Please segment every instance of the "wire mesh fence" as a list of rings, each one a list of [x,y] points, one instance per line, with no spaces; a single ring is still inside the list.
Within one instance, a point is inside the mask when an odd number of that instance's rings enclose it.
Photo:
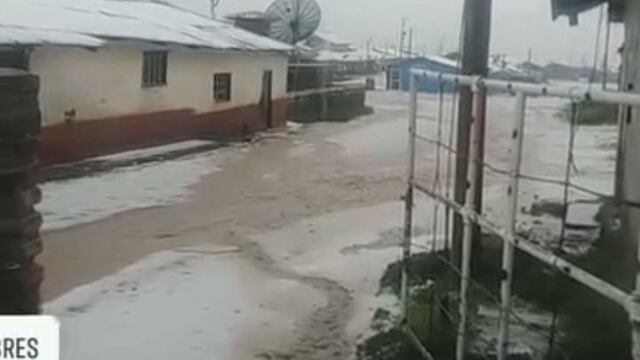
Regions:
[[[605,202],[615,207],[637,205],[613,196],[613,172],[590,168],[583,174],[578,164],[595,144],[579,142],[579,120],[584,104],[598,102],[627,106],[640,106],[640,96],[605,91],[514,83],[470,77],[415,71],[412,77],[409,128],[409,160],[405,206],[402,278],[402,328],[425,359],[572,359],[571,352],[563,348],[573,340],[560,329],[563,303],[577,296],[592,296],[614,308],[610,321],[618,321],[622,315],[627,323],[637,323],[637,306],[632,286],[603,274],[599,267],[583,260],[586,249],[576,245],[571,208]],[[472,87],[476,99],[469,153],[461,154],[457,143],[457,91],[445,93],[445,83]],[[544,124],[530,131],[527,126],[540,117],[538,112],[552,112],[567,101],[566,122],[548,121],[566,128],[555,133],[562,134],[547,142],[534,140],[548,135]],[[455,161],[466,161],[469,169],[465,202],[460,204],[453,199]],[[511,109],[500,113],[498,121],[492,115],[492,103],[478,104],[486,91],[505,91],[514,97],[499,96],[501,105],[511,102]],[[440,82],[440,92],[435,95],[418,95],[416,82],[428,80]],[[537,95],[562,99],[549,108],[538,106],[532,111],[527,105]],[[453,220],[457,215],[464,220],[463,239],[452,239]],[[559,200],[545,207],[539,193],[555,195]],[[454,241],[460,241],[462,251],[457,258],[454,253]],[[550,146],[544,151],[529,151],[539,143]],[[531,213],[542,211],[545,224]],[[547,233],[533,232],[532,228],[547,228]],[[489,106],[487,121],[482,115],[486,110],[480,106]],[[478,187],[480,175],[485,179],[483,188]],[[627,279],[635,277],[634,270],[625,275]],[[484,206],[478,206],[477,201],[484,198]]]

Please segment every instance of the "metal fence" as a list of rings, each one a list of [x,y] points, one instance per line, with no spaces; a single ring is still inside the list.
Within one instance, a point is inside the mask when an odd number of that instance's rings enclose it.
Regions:
[[[437,257],[457,275],[459,300],[457,311],[451,311],[451,306],[440,308],[456,326],[456,360],[466,359],[468,351],[470,312],[470,290],[476,285],[499,304],[500,311],[498,339],[497,344],[487,344],[495,348],[495,357],[500,360],[508,359],[511,321],[522,321],[512,309],[512,293],[515,249],[520,250],[540,262],[555,269],[559,273],[585,286],[626,309],[632,326],[633,354],[637,355],[640,341],[640,274],[636,278],[636,291],[629,293],[568,261],[560,254],[533,242],[516,232],[520,180],[538,181],[563,187],[565,208],[569,189],[604,198],[611,198],[606,194],[571,182],[571,151],[568,155],[566,173],[563,179],[525,174],[521,171],[527,100],[532,96],[558,97],[571,100],[575,106],[587,102],[603,103],[631,107],[640,106],[640,96],[624,93],[595,90],[589,88],[539,85],[492,80],[479,77],[442,74],[419,70],[414,70],[411,77],[409,131],[409,159],[405,200],[405,210],[401,288],[402,322],[403,330],[426,359],[434,359],[432,351],[425,346],[410,325],[410,319],[413,315],[410,310],[410,265],[413,249],[427,250]],[[482,154],[484,116],[473,116],[471,143],[467,161],[469,165],[468,184],[465,204],[458,203],[452,199],[450,190],[451,166],[451,154],[459,155],[453,145],[453,122],[447,141],[443,139],[442,120],[444,111],[442,103],[443,93],[439,93],[438,126],[434,137],[419,133],[417,126],[419,99],[416,82],[426,80],[459,86],[470,86],[474,95],[482,95],[489,91],[502,91],[514,94],[508,168],[502,169],[483,161]],[[444,206],[445,247],[449,247],[450,218],[456,214],[464,219],[461,265],[453,264],[449,258],[435,255],[436,247],[426,248],[416,242],[414,212],[417,194],[423,194],[434,200],[435,206]],[[502,246],[502,258],[499,297],[493,294],[483,286],[474,281],[471,266],[475,226],[501,240]],[[508,178],[508,185],[504,192],[507,203],[504,218],[497,223],[477,209],[478,191],[476,179],[485,168]],[[442,180],[437,173],[433,184],[428,184],[416,177],[417,165],[417,145],[422,141],[436,146],[436,157],[438,173],[442,165],[440,152],[446,152],[449,157],[446,163],[446,179]],[[474,96],[474,112],[484,113],[486,104],[479,101],[484,96]],[[434,227],[438,227],[438,213],[435,207]],[[572,147],[575,133],[572,129],[569,139]],[[553,348],[553,334],[545,334],[550,340]],[[452,110],[456,103],[455,97],[452,103]],[[560,242],[565,234],[560,234]],[[452,112],[451,121],[455,118]],[[566,222],[566,207],[564,216]]]

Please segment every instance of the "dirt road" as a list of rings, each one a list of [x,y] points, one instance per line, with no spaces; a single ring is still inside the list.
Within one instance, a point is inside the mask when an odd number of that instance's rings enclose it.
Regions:
[[[355,151],[344,146],[348,136],[360,137],[359,132],[373,129],[382,124],[393,131],[390,135],[394,142],[404,136],[405,107],[395,101],[404,101],[404,94],[397,94],[396,98],[380,97],[380,105],[375,114],[346,124],[317,124],[288,135],[267,134],[255,144],[221,150],[223,159],[211,164],[222,169],[204,176],[198,184],[192,187],[188,200],[173,205],[126,211],[100,221],[44,233],[46,250],[41,259],[47,274],[43,290],[45,298],[51,300],[81,285],[90,283],[115,272],[150,254],[179,247],[207,244],[239,246],[243,257],[275,277],[298,281],[320,291],[327,297],[327,303],[299,321],[299,334],[287,356],[310,358],[343,358],[349,355],[348,343],[344,342],[344,332],[351,315],[351,296],[348,289],[331,279],[297,273],[278,264],[265,253],[254,237],[302,220],[348,208],[356,208],[398,200],[402,192],[403,142],[382,157],[378,151],[371,153],[364,147]],[[314,352],[318,357],[308,357]]]

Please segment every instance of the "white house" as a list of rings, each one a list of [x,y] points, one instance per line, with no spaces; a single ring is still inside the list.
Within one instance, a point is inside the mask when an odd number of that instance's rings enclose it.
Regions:
[[[286,121],[286,81],[289,46],[235,27],[167,4],[131,1],[81,0],[3,0],[0,18],[0,65],[23,68],[40,77],[40,104],[43,120],[41,143],[41,158],[44,163],[67,162],[103,153],[202,136],[233,137],[270,127],[283,126]]]

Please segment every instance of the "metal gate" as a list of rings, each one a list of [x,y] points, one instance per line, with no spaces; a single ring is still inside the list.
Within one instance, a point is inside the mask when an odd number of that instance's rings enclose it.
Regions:
[[[640,272],[636,277],[636,291],[629,293],[573,264],[562,257],[516,233],[519,188],[521,179],[544,182],[565,187],[566,206],[566,188],[598,195],[598,192],[573,183],[569,167],[564,179],[546,178],[542,176],[528,175],[521,172],[527,101],[530,96],[558,97],[571,100],[575,104],[590,102],[620,105],[622,108],[640,106],[640,96],[630,94],[573,87],[538,85],[485,79],[480,77],[433,73],[428,71],[414,70],[411,74],[409,132],[409,158],[405,204],[405,214],[401,292],[402,302],[402,328],[426,359],[433,359],[432,352],[421,343],[408,321],[413,316],[410,311],[409,269],[413,248],[422,246],[416,243],[414,231],[414,211],[417,194],[424,194],[445,208],[445,235],[450,231],[449,214],[457,214],[464,219],[464,223],[461,264],[459,268],[450,262],[446,262],[459,276],[459,297],[457,314],[450,314],[451,320],[457,323],[456,360],[466,359],[468,341],[470,285],[474,282],[471,267],[474,226],[478,226],[485,232],[492,234],[502,241],[502,258],[499,303],[500,311],[498,341],[495,347],[496,357],[501,360],[507,359],[511,320],[514,315],[512,309],[512,287],[514,264],[514,251],[518,249],[545,264],[554,268],[559,273],[585,286],[626,309],[633,329],[633,356],[638,359],[640,340]],[[437,163],[441,162],[439,152],[455,153],[451,139],[448,144],[442,139],[442,125],[438,123],[437,137],[431,137],[418,131],[417,126],[419,98],[416,83],[427,80],[442,84],[452,84],[471,87],[475,95],[493,91],[507,92],[514,95],[510,143],[507,169],[500,169],[484,161],[479,155],[482,150],[481,116],[472,121],[472,142],[468,159],[469,169],[467,196],[464,204],[456,203],[451,196],[448,180],[445,186],[430,186],[416,176],[416,146],[420,141],[437,145]],[[484,191],[476,186],[479,169],[487,168],[509,178],[508,185],[504,192],[507,202],[506,215],[499,224],[491,220],[481,211],[477,211],[476,201],[478,193]],[[484,113],[486,104],[479,101],[483,96],[474,96],[476,112]],[[437,117],[441,118],[443,114],[441,91]],[[447,165],[447,177],[450,177],[450,160]],[[438,221],[437,209],[435,215],[435,225]],[[448,242],[447,234],[444,242]]]

